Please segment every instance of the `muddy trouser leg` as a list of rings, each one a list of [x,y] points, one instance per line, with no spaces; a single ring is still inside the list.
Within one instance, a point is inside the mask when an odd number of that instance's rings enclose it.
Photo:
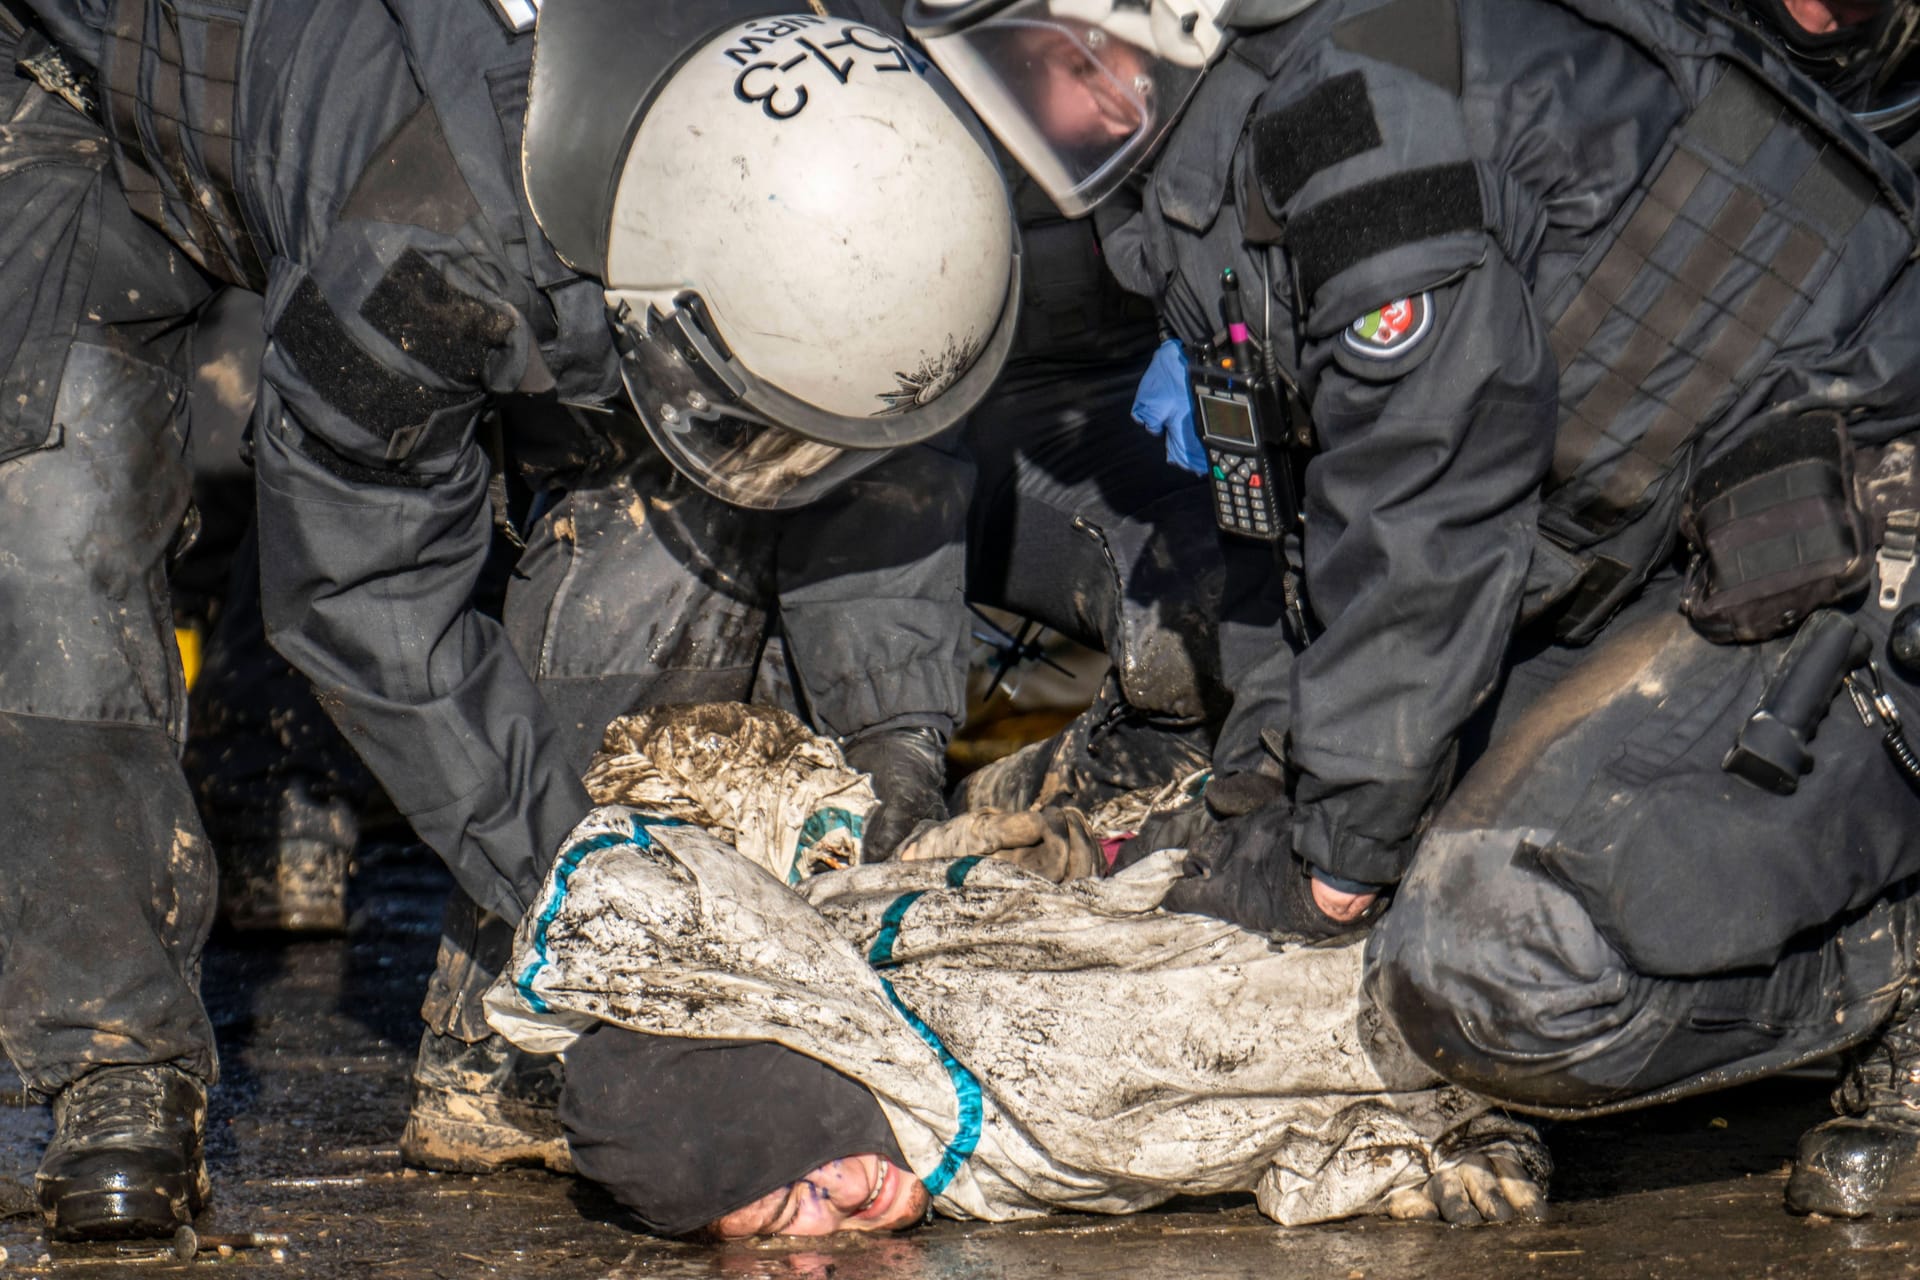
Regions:
[[[775,583],[785,646],[806,714],[819,733],[845,737],[879,725],[925,724],[946,737],[965,712],[966,655],[971,622],[963,602],[965,505],[975,477],[972,464],[945,440],[898,451],[837,489],[831,496],[782,517]]]
[[[213,864],[176,757],[185,707],[165,577],[166,554],[187,506],[179,321],[205,293],[197,271],[128,210],[106,167],[106,145],[95,126],[19,78],[0,90],[0,296],[10,300],[0,324],[0,579],[0,796],[0,1040],[31,1091],[45,1097],[101,1065],[174,1064],[203,1082],[215,1078],[215,1048],[198,992],[199,960],[213,904]],[[11,64],[13,50],[0,42],[0,62]]]
[[[1486,748],[1441,812],[1369,946],[1369,988],[1412,1048],[1448,1079],[1527,1109],[1570,1113],[1637,1104],[1735,1082],[1842,1049],[1875,1032],[1912,969],[1919,906],[1913,892],[1920,800],[1842,695],[1819,727],[1813,768],[1792,796],[1777,796],[1723,772],[1721,763],[1786,645],[1712,646],[1697,638],[1663,592],[1584,652],[1550,649],[1514,670]]]
[[[505,624],[523,662],[533,674],[566,739],[575,771],[583,772],[609,721],[632,710],[664,703],[747,699],[767,631],[774,544],[766,518],[713,500],[673,474],[662,461],[602,487],[574,489],[546,513],[530,537],[506,600]],[[511,944],[511,927],[477,908],[456,889],[447,914],[440,955],[423,1011],[430,1030],[472,1042],[488,1035],[479,999],[504,964]]]
[[[967,432],[980,474],[970,514],[967,587],[970,600],[1026,616],[1110,656],[1114,671],[1094,706],[1048,750],[1057,786],[1090,801],[1204,764],[1227,699],[1221,682],[1216,631],[1225,569],[1207,481],[1168,464],[1163,442],[1131,421],[1130,410],[1143,364],[1130,360],[1094,369],[1051,370],[1009,382],[973,415]],[[1015,770],[968,803],[1031,804],[1042,768]]]

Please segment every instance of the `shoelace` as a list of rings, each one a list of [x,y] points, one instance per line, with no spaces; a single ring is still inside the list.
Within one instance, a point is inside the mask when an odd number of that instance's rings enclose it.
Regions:
[[[83,1080],[69,1092],[62,1110],[63,1127],[89,1133],[99,1134],[159,1127],[165,1112],[164,1102],[168,1079],[160,1072],[137,1069],[114,1070],[110,1069]]]
[[[1878,1036],[1855,1051],[1833,1099],[1836,1109],[1847,1114],[1877,1113],[1876,1118],[1901,1120],[1920,1125],[1920,1000],[1904,993],[1892,1016]]]

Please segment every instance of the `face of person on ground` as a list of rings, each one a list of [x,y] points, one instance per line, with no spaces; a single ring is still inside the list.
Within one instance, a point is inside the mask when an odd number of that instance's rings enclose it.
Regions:
[[[1812,35],[1824,35],[1869,21],[1878,14],[1880,7],[1878,0],[1783,0],[1788,13],[1803,30]]]
[[[918,1178],[879,1154],[865,1154],[829,1161],[797,1181],[777,1189],[711,1223],[707,1233],[723,1241],[768,1236],[813,1237],[844,1232],[888,1232],[915,1226],[924,1216],[930,1203],[928,1193]]]

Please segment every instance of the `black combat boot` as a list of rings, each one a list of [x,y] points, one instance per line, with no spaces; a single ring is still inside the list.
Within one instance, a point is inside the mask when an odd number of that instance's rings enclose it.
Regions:
[[[1787,1207],[1797,1213],[1817,1213],[1833,1217],[1901,1216],[1920,1212],[1920,984],[1910,981],[1878,1037],[1853,1051],[1846,1074],[1832,1097],[1838,1115],[1803,1134],[1787,1191]]]
[[[99,1067],[67,1087],[53,1101],[55,1128],[36,1176],[36,1192],[54,1238],[72,1241],[168,1236],[192,1220],[211,1194],[202,1151],[207,1092],[200,1082],[171,1066]]]
[[[261,805],[231,812],[209,807],[206,816],[219,867],[220,921],[233,932],[323,934],[345,930],[349,870],[360,832],[354,805],[344,796],[319,797],[304,779],[289,779]]]
[[[401,1159],[408,1165],[442,1172],[487,1173],[511,1167],[543,1167],[558,1173],[573,1173],[572,1160],[556,1110],[561,1086],[561,1065],[558,1056],[524,1053],[496,1034],[471,1044],[430,1030],[424,1034],[415,1067],[409,1117],[400,1144]]]

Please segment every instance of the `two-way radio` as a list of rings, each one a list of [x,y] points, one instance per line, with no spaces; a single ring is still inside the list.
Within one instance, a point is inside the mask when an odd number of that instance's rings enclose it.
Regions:
[[[1236,273],[1229,267],[1222,275],[1222,317],[1227,326],[1225,346],[1216,342],[1189,354],[1189,379],[1195,423],[1206,452],[1218,526],[1226,532],[1259,541],[1276,542],[1283,538],[1300,511],[1288,450],[1291,446],[1288,416],[1275,381],[1261,366],[1243,316]]]

